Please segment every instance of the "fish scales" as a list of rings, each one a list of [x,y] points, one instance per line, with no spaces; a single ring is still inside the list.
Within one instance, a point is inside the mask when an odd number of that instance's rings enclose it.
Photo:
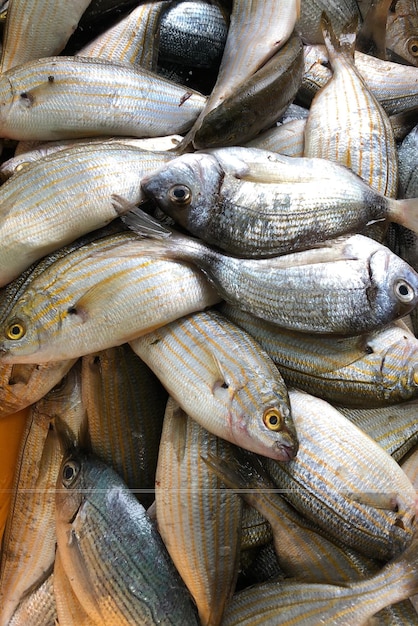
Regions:
[[[90,618],[81,605],[71,586],[63,566],[59,549],[57,549],[54,562],[53,583],[53,590],[56,601],[58,623],[62,626],[94,626],[98,623]]]
[[[232,596],[237,578],[241,530],[242,500],[231,492],[220,487],[218,479],[207,467],[201,457],[209,452],[228,458],[230,454],[230,444],[210,433],[185,414],[171,397],[166,408],[156,476],[156,502],[158,527],[165,544],[181,576],[195,600],[202,624],[220,624],[225,604]]]
[[[57,613],[54,592],[54,580],[53,573],[50,573],[42,583],[21,601],[9,622],[9,626],[26,626],[29,624],[32,626],[55,626],[57,617]],[[67,626],[63,623],[62,626]]]
[[[13,68],[0,77],[1,106],[0,111],[0,136],[16,139],[59,139],[103,135],[129,135],[137,137],[151,137],[183,132],[189,128],[206,102],[206,97],[195,91],[173,83],[141,68],[122,63],[87,57],[58,56],[41,59]]]
[[[131,347],[157,375],[170,394],[188,414],[210,432],[251,450],[283,460],[287,460],[295,455],[297,450],[297,440],[287,402],[287,391],[274,364],[254,340],[246,333],[215,312],[208,312],[187,316],[176,322],[130,342]],[[270,424],[267,418],[272,413],[274,424]]]

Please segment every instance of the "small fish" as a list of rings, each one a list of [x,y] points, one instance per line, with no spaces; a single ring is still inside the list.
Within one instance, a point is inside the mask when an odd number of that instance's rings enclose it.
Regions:
[[[185,626],[197,626],[198,620],[192,600],[169,556],[155,525],[148,516],[145,510],[115,472],[94,456],[73,451],[64,458],[58,476],[56,492],[56,519],[57,543],[63,568],[75,594],[87,615],[97,623],[130,626],[134,623]]]
[[[319,242],[348,233],[363,231],[371,224],[378,223],[386,224],[392,220],[418,232],[418,199],[398,200],[387,198],[373,189],[347,168],[326,158],[294,158],[257,148],[245,147],[230,147],[176,156],[141,179],[141,186],[146,196],[158,204],[161,209],[192,234],[232,255],[257,258],[281,255],[317,246]],[[310,132],[306,126],[305,141]],[[122,214],[128,212],[121,207]]]
[[[409,313],[418,303],[418,274],[407,264],[379,243],[361,235],[354,235],[324,242],[322,246],[291,254],[264,259],[244,259],[223,254],[199,240],[166,228],[139,209],[135,209],[124,221],[139,234],[151,237],[165,237],[160,242],[166,249],[168,257],[191,262],[204,271],[222,299],[252,314],[289,329],[305,332],[345,334],[350,335],[361,334],[377,328]]]
[[[211,433],[252,451],[286,462],[297,454],[297,438],[288,404],[287,390],[278,371],[269,357],[249,335],[216,312],[207,311],[185,317],[130,342],[131,347],[157,375],[170,394],[188,415]],[[180,361],[183,367],[176,367]]]

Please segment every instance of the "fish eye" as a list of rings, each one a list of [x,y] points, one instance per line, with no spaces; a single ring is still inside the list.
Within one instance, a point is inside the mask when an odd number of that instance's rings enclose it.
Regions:
[[[178,184],[171,187],[168,193],[170,200],[177,204],[181,205],[185,205],[190,203],[192,195],[190,188],[182,184]]]
[[[22,338],[25,334],[26,330],[24,326],[21,322],[15,321],[13,322],[7,326],[5,333],[7,338],[13,340],[18,340]]]
[[[263,421],[266,426],[269,430],[276,431],[280,430],[282,427],[283,419],[281,413],[277,409],[273,408],[269,408],[264,411],[263,417]]]
[[[394,285],[394,289],[395,295],[400,302],[407,303],[412,302],[415,296],[414,290],[410,284],[404,280],[397,280]]]
[[[414,38],[415,39],[410,39],[407,44],[407,47],[410,54],[414,57],[418,57],[418,39]]]
[[[62,482],[65,487],[70,487],[77,477],[79,473],[80,469],[80,465],[77,461],[69,460],[64,465],[62,469]]]

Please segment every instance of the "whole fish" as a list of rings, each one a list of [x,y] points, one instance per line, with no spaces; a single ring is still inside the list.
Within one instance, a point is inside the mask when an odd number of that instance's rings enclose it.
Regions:
[[[240,547],[242,500],[231,491],[222,488],[217,478],[201,458],[209,453],[228,458],[231,456],[231,445],[210,433],[187,415],[171,397],[166,408],[155,482],[156,486],[155,494],[158,528],[173,562],[196,602],[201,624],[215,626],[220,624],[225,606],[233,594],[238,574]]]
[[[247,313],[239,308],[223,303],[219,310],[230,320],[241,327],[254,337],[277,365],[287,385],[300,389],[334,403],[360,408],[381,407],[411,400],[418,396],[418,339],[400,322],[395,322],[368,334],[350,337],[341,337],[314,335],[287,330]]]
[[[316,95],[312,102],[305,130],[304,156],[330,159],[349,167],[379,194],[395,198],[397,194],[398,184],[398,172],[394,134],[388,115],[365,83],[354,63],[355,24],[347,24],[340,39],[336,38],[329,17],[324,13],[321,19],[321,26],[333,74],[332,78]],[[340,95],[345,94],[344,100]]]
[[[284,464],[268,459],[264,460],[265,466],[284,498],[300,512],[322,529],[327,537],[343,543],[371,558],[387,560],[398,554],[410,544],[416,528],[415,511],[416,492],[409,480],[396,462],[378,444],[325,401],[297,390],[288,390],[300,444],[297,457]]]
[[[298,446],[296,434],[289,409],[287,390],[277,369],[267,355],[248,334],[228,321],[221,315],[213,311],[207,311],[187,316],[130,342],[131,347],[157,375],[170,394],[188,415],[211,433],[245,448],[282,461],[287,461],[296,455]],[[181,369],[175,365],[182,362]]]
[[[0,66],[0,72],[3,73],[15,66],[19,65],[31,60],[58,54],[63,50],[68,40],[76,28],[81,17],[91,0],[72,0],[63,4],[55,0],[10,0],[7,12],[7,17]]]
[[[141,177],[173,157],[168,153],[157,153],[117,143],[107,144],[93,143],[69,148],[45,157],[24,168],[0,187],[0,286],[7,284],[39,258],[67,244],[92,230],[102,227],[118,216],[119,206],[113,202],[112,194],[124,192],[135,202],[145,199],[140,187]]]
[[[364,580],[346,583],[343,585],[288,582],[269,582],[242,590],[236,594],[226,610],[222,626],[251,626],[256,623],[261,626],[312,626],[317,623],[326,626],[366,626],[377,612],[387,606],[405,599],[417,592],[418,586],[417,557],[417,542],[415,537],[413,544],[400,556],[386,565],[376,574]]]
[[[223,254],[199,240],[166,228],[137,208],[124,220],[134,230],[140,234],[152,237],[166,237],[160,240],[169,257],[194,263],[201,269],[212,283],[222,299],[256,316],[289,329],[306,332],[356,335],[375,329],[405,315],[415,307],[418,300],[418,274],[407,264],[379,243],[361,235],[354,235],[324,242],[321,247],[282,256],[263,259],[244,259]]]
[[[141,186],[146,196],[156,202],[161,209],[192,234],[215,246],[235,255],[256,258],[281,255],[315,246],[319,242],[344,234],[365,230],[367,226],[376,222],[386,223],[390,219],[418,232],[418,199],[398,200],[385,197],[374,190],[346,167],[323,158],[295,158],[256,148],[246,147],[232,147],[216,149],[178,156],[141,178]]]
[[[2,74],[0,78],[0,136],[5,138],[50,140],[101,135],[127,135],[139,137],[162,136],[185,131],[191,126],[206,102],[206,98],[198,92],[171,82],[153,73],[129,64],[87,57],[57,56],[25,63]]]
[[[83,240],[86,245],[72,244],[43,259],[29,271],[23,285],[21,276],[5,288],[9,294],[7,301],[2,300],[2,323],[3,339],[0,350],[4,362],[39,363],[77,357],[124,343],[139,335],[193,311],[203,309],[219,301],[219,297],[200,271],[184,263],[162,258],[160,242],[142,241],[132,233],[123,232],[106,236],[95,235],[90,243],[88,238]]]
[[[168,554],[159,533],[143,507],[135,498],[117,474],[94,456],[74,451],[64,458],[57,481],[56,498],[56,519],[57,541],[63,568],[74,592],[86,613],[97,623],[117,624],[121,626],[131,626],[136,623],[151,626],[156,624],[178,626],[197,626],[198,622],[194,606],[187,590]]]

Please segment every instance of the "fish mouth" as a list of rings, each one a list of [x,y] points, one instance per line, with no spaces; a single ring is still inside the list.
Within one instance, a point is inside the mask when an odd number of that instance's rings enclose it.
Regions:
[[[298,444],[291,444],[277,443],[275,447],[275,456],[276,460],[281,461],[287,462],[291,460],[296,456],[298,449]]]

